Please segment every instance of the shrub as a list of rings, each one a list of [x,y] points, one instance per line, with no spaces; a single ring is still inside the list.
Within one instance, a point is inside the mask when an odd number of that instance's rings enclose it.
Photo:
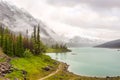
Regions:
[[[24,52],[24,57],[29,57],[33,56],[32,52],[28,49],[27,48]]]

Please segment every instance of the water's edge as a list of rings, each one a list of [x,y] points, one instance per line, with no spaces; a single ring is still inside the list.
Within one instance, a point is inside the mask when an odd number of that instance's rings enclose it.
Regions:
[[[104,77],[109,76],[114,77],[115,76],[119,76],[120,75],[119,71],[120,73],[120,70],[118,71],[115,72],[117,73],[113,74],[110,72],[112,71],[114,73],[115,71],[114,72],[113,71],[108,69],[106,67],[106,69],[104,68],[107,66],[108,67],[106,63],[111,62],[112,62],[112,60],[107,62],[107,60],[105,63],[104,61],[105,65],[105,67],[104,66],[103,64],[101,64],[99,65],[101,66],[102,67],[97,66],[99,67],[95,66],[97,68],[93,69],[97,71],[92,73],[91,71],[93,70],[91,70],[92,68],[90,70],[88,69],[89,67],[90,66],[91,67],[90,63],[91,64],[93,64],[94,67],[94,64],[90,62],[88,60],[89,66],[88,64],[88,68],[87,66],[83,66],[85,64],[81,64],[81,61],[80,63],[79,62],[79,57],[78,53],[77,53],[72,49],[74,51],[67,53],[56,53],[58,54],[54,53],[45,53],[48,55],[53,59],[57,60],[61,62],[63,62],[69,65],[68,71],[78,75],[88,76],[93,77],[97,76],[95,77]],[[116,50],[104,49],[98,49],[101,51],[106,50],[104,51],[109,53],[110,54],[114,54],[109,52],[112,52]],[[100,69],[99,68],[104,71],[104,69],[105,69],[105,72],[103,72],[96,69]],[[119,67],[120,65],[116,65],[118,66],[113,66],[113,68],[115,67]],[[79,54],[83,56],[86,56],[84,55],[83,54],[83,53]],[[92,60],[91,56],[88,55],[91,60]],[[82,57],[80,57],[83,61],[87,59],[82,59]],[[113,59],[113,63],[115,63],[114,58]],[[113,55],[108,55],[107,53],[108,57]],[[102,61],[98,61],[100,60],[97,61],[103,63]],[[102,58],[104,59],[104,54]],[[82,68],[81,70],[79,67],[83,68],[83,70]],[[82,48],[80,49],[84,49],[86,48]],[[86,67],[87,70],[85,70],[85,69]],[[96,50],[95,48],[94,52]],[[93,53],[92,56],[94,56]],[[119,59],[120,57],[120,56],[118,57]],[[78,59],[78,62],[76,60]],[[80,64],[77,64],[74,63],[76,63]],[[98,65],[100,64],[98,64],[95,65]],[[101,72],[103,73],[98,73]],[[93,75],[96,74],[98,75]],[[82,51],[84,52],[84,50]],[[74,58],[75,56],[75,60]],[[85,61],[84,63],[86,63]],[[85,68],[84,68],[82,67],[85,67]],[[114,70],[116,69],[112,69]],[[89,53],[89,50],[88,51]],[[69,59],[71,60],[68,60]],[[75,65],[76,65],[76,66],[74,66]],[[77,66],[79,66],[77,67],[76,67]]]

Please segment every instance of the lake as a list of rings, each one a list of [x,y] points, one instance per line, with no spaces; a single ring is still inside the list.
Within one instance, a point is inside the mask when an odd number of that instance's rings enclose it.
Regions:
[[[47,53],[47,55],[48,55],[52,58],[57,60],[60,61],[67,63],[69,66],[68,70],[73,73],[85,76],[95,76],[99,77],[112,76],[120,76],[120,51],[117,51],[117,49],[113,49],[97,48],[69,48],[73,51],[72,52],[64,53]]]

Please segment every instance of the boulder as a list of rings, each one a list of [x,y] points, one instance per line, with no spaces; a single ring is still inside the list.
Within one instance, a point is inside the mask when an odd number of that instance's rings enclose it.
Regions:
[[[4,75],[10,72],[12,71],[10,71],[11,69],[10,70],[11,66],[10,64],[6,62],[2,62],[1,64],[0,62],[0,75],[2,76],[6,76]]]
[[[23,70],[22,69],[22,74],[25,75],[27,75],[27,71]]]
[[[50,71],[51,69],[51,67],[49,66],[45,66],[47,67],[41,68],[46,71]]]

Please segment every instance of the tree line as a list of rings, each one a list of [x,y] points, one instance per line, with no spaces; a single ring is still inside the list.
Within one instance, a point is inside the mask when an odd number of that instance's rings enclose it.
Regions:
[[[25,36],[24,36],[20,33],[17,35],[15,35],[15,33],[11,31],[7,28],[3,28],[1,24],[0,29],[0,46],[5,54],[9,55],[9,56],[24,57],[25,57],[26,53],[26,52],[30,52],[34,54],[34,55],[38,55],[44,53],[46,50],[46,46],[41,42],[40,37],[40,28],[38,24],[38,26],[34,26],[33,32],[31,37],[28,37],[28,29],[26,32],[27,35]]]
[[[56,49],[66,49],[67,51],[67,45],[65,44],[59,44],[57,43],[53,45],[52,44],[51,48]]]

